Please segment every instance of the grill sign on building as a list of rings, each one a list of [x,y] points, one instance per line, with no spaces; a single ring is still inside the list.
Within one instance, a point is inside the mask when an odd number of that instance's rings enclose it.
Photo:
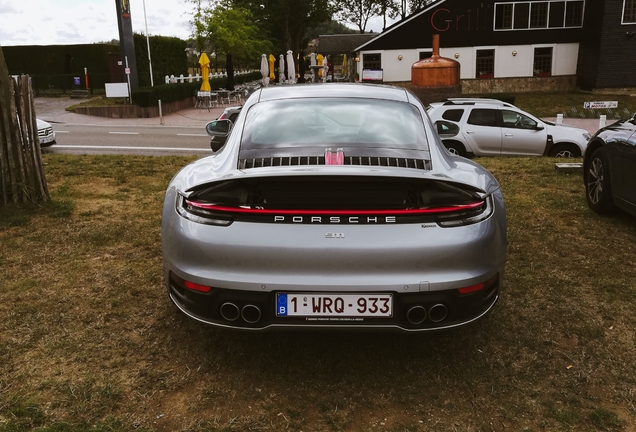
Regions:
[[[618,106],[618,101],[594,101],[592,102],[584,102],[584,109],[606,109],[617,108]]]

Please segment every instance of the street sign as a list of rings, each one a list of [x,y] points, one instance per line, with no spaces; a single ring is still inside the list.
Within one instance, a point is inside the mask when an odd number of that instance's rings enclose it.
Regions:
[[[131,71],[130,68],[125,68],[125,73],[126,75],[130,75]]]
[[[592,102],[584,102],[584,109],[604,109],[617,108],[618,106],[618,101],[594,101]]]
[[[74,77],[74,85],[80,85],[81,79],[80,81],[80,77]]]

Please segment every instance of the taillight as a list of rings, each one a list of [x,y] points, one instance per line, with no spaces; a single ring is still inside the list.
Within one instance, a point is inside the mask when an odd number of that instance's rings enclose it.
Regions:
[[[208,205],[194,201],[187,200],[184,196],[178,196],[176,208],[178,213],[185,218],[201,224],[225,226],[231,225],[234,220],[234,217],[232,213],[225,211],[219,211]]]
[[[470,225],[483,221],[492,215],[494,208],[492,201],[492,196],[487,196],[480,205],[472,208],[468,206],[459,206],[464,208],[457,211],[444,214],[437,217],[436,221],[440,227],[454,227]]]
[[[208,293],[211,289],[211,287],[195,283],[181,278],[177,276],[173,273],[170,274],[173,280],[182,286],[188,289],[195,291],[204,293]]]

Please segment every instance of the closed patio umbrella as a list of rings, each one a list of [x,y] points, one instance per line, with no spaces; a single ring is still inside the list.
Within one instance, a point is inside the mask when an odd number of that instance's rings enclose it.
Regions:
[[[283,84],[285,80],[285,63],[283,54],[279,54],[279,84]]]
[[[295,62],[292,50],[288,50],[287,53],[287,59],[288,79],[290,84],[295,84],[296,82],[296,77]]]
[[[268,59],[269,63],[270,74],[269,75],[270,81],[276,80],[275,79],[275,57],[271,54],[270,54]]]
[[[208,57],[205,53],[202,53],[198,61],[201,66],[201,70],[203,81],[199,91],[210,91],[211,89],[209,82],[209,69],[210,61]]]
[[[316,57],[317,65],[322,65],[324,68],[323,60],[324,58],[322,54],[318,54]],[[323,77],[323,69],[319,69],[318,72],[318,77],[321,78]]]
[[[262,54],[260,72],[261,70],[262,80],[262,85],[265,87],[269,85],[269,70],[267,58],[266,54]]]
[[[347,77],[348,73],[347,62],[347,56],[345,53],[343,56],[342,72],[342,76]]]

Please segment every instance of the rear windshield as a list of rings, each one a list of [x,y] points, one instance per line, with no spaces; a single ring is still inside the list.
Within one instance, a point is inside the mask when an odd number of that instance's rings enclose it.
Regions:
[[[255,105],[248,112],[243,133],[241,145],[241,150],[294,147],[334,146],[387,148],[421,150],[428,150],[428,145],[420,113],[413,105],[403,102],[369,99],[318,98],[314,99],[292,99],[262,102]]]

